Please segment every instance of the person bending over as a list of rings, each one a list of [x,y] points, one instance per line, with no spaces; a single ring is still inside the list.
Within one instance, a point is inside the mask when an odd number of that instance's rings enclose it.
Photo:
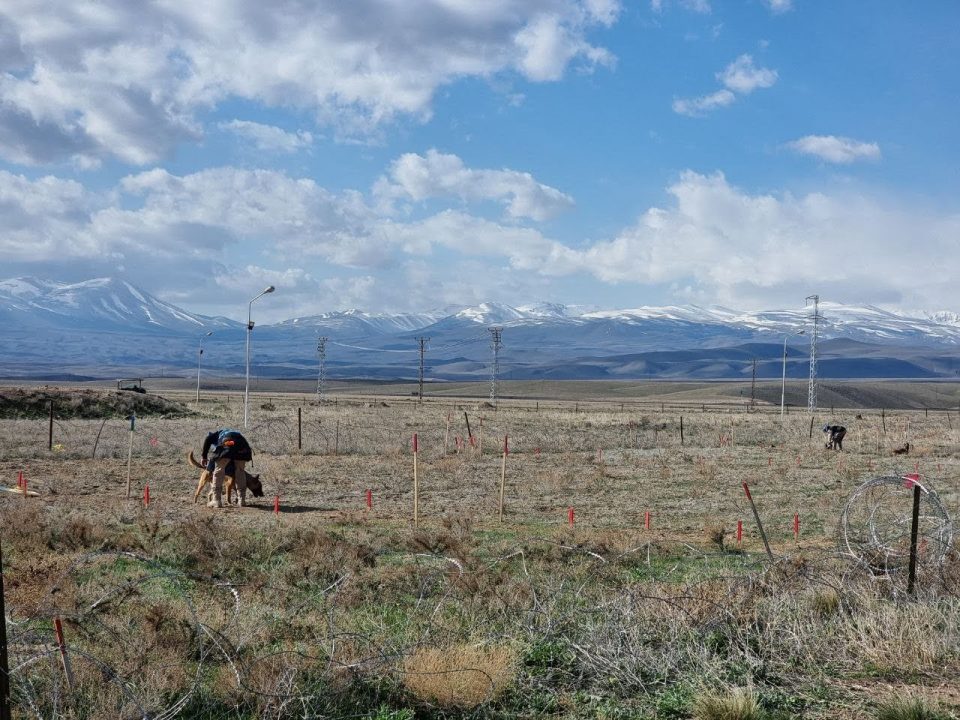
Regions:
[[[246,439],[239,431],[228,428],[211,431],[204,440],[201,463],[213,474],[214,498],[207,505],[211,507],[223,507],[222,499],[223,487],[227,467],[232,461],[234,465],[234,478],[240,506],[244,506],[246,497],[246,482],[245,465],[252,460],[252,450]]]
[[[845,427],[838,425],[826,425],[822,428],[824,433],[828,433],[826,447],[828,449],[834,449],[842,452],[842,444],[846,431]]]

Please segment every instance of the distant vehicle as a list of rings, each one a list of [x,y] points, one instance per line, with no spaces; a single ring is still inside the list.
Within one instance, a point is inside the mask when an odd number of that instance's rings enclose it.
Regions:
[[[141,378],[126,378],[126,379],[117,379],[117,389],[120,391],[130,391],[140,393],[146,393],[146,390],[142,387],[143,379]]]

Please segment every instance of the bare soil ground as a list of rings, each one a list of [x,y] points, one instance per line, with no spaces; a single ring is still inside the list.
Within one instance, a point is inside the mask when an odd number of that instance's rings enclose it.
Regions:
[[[24,663],[51,638],[38,628],[56,612],[68,617],[75,642],[118,676],[137,678],[97,699],[71,700],[52,660],[22,668],[15,677],[21,715],[52,687],[59,694],[42,707],[82,718],[83,712],[170,711],[184,695],[183,717],[329,716],[378,717],[605,717],[692,717],[700,694],[749,687],[767,717],[865,717],[887,697],[912,691],[947,717],[959,701],[949,687],[960,666],[960,608],[953,576],[938,568],[922,576],[930,593],[914,604],[837,556],[839,516],[850,493],[867,478],[918,471],[955,518],[960,510],[960,416],[955,412],[845,410],[830,414],[793,412],[782,421],[771,407],[749,412],[705,404],[681,410],[623,406],[618,402],[506,402],[494,410],[484,402],[352,395],[319,406],[310,396],[254,395],[248,431],[267,497],[217,511],[191,502],[198,474],[184,459],[211,428],[243,425],[242,397],[223,392],[198,403],[173,391],[159,407],[184,409],[175,416],[142,416],[132,436],[120,408],[100,405],[56,418],[51,449],[46,418],[0,418],[0,480],[13,487],[21,471],[38,499],[0,492],[0,518],[16,658]],[[154,662],[96,649],[107,626],[152,643]],[[778,560],[770,567],[742,487],[747,482]],[[825,450],[820,425],[830,420],[848,427],[843,453]],[[413,433],[418,435],[419,528],[413,528]],[[468,664],[493,663],[486,671],[444,666],[428,647]],[[99,617],[98,592],[116,598],[116,616]],[[450,672],[477,692],[442,686]],[[498,489],[504,471],[505,521],[498,520]],[[190,589],[171,593],[158,586],[173,577]],[[733,537],[739,519],[745,530],[742,546]],[[126,499],[129,448],[131,497]]]

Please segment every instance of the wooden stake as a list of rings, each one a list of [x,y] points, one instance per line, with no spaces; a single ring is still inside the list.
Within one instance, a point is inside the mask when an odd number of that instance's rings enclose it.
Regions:
[[[71,663],[68,655],[60,617],[56,616],[54,619],[54,624],[55,634],[64,671],[68,690],[72,691],[74,683],[74,678]]]
[[[0,720],[11,720],[11,699],[9,681],[9,670],[7,642],[3,574],[3,565],[2,542],[0,542]]]
[[[499,520],[502,524],[504,516],[505,473],[507,456],[509,452],[508,441],[508,436],[504,435],[504,442],[499,492]]]
[[[302,408],[298,407],[297,411],[298,429],[298,450],[302,450]]]
[[[53,444],[53,433],[54,411],[54,401],[51,399],[49,409],[49,417],[48,440],[48,450],[52,450]]]
[[[909,565],[908,570],[908,585],[907,590],[908,594],[913,594],[916,576],[917,546],[919,523],[920,495],[921,491],[919,481],[913,483],[913,499]],[[914,476],[919,479],[918,475]]]
[[[448,411],[446,419],[446,427],[444,439],[444,455],[448,454],[448,448],[450,431],[451,419],[451,413]]]
[[[131,479],[132,457],[132,449],[134,436],[136,416],[134,412],[130,417],[130,429],[128,451],[128,463],[126,489],[126,499],[129,499],[131,494]]]
[[[413,473],[414,495],[413,499],[414,527],[419,527],[419,490],[418,467],[418,436],[414,432],[413,439]]]
[[[683,417],[681,414],[680,419],[680,434],[681,446],[685,445],[684,444],[684,432]]]
[[[756,507],[753,500],[747,483],[744,481],[742,485],[753,512],[760,533],[763,540],[766,551],[770,560],[773,561],[773,555],[771,550]]]

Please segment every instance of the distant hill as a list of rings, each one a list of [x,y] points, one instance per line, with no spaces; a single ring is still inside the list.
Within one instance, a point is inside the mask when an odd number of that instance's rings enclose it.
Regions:
[[[276,377],[308,377],[317,375],[317,336],[327,336],[327,371],[331,377],[403,379],[417,376],[417,336],[430,337],[426,358],[429,379],[466,380],[487,377],[491,367],[489,326],[503,326],[501,377],[515,379],[749,379],[756,358],[758,378],[780,377],[784,337],[788,342],[787,377],[804,378],[808,371],[808,339],[800,332],[812,329],[809,310],[738,311],[719,307],[677,306],[603,310],[543,303],[514,307],[494,302],[421,313],[372,313],[356,310],[331,312],[257,326],[252,337],[254,373]],[[245,324],[225,318],[200,315],[165,302],[123,280],[104,277],[70,285],[34,278],[0,280],[0,337],[10,351],[0,356],[0,375],[10,377],[113,376],[123,374],[190,374],[196,371],[200,338],[213,331],[206,341],[203,365],[211,374],[241,374],[244,370]],[[911,317],[872,307],[822,303],[819,375],[825,378],[960,378],[960,314],[946,311]]]

